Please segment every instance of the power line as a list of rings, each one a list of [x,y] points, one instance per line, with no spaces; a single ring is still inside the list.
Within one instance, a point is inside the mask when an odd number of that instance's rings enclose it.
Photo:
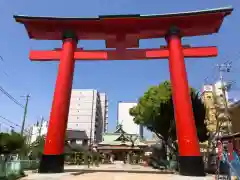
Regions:
[[[4,117],[0,115],[0,117],[1,119],[6,121],[14,125],[15,126],[20,128],[21,126],[15,123]]]
[[[0,120],[1,121],[0,124],[3,124],[8,126],[12,128],[13,128],[15,127],[5,122]]]
[[[4,63],[5,62],[2,56],[0,56],[0,60]],[[8,77],[8,75],[3,69],[3,73]]]
[[[0,122],[0,132],[2,132],[1,128],[2,124],[6,126],[11,128],[13,131],[15,128],[15,127],[5,122],[1,121]]]
[[[22,108],[24,108],[24,106],[19,102],[11,95],[5,90],[4,90],[2,86],[0,86],[0,91],[9,98],[9,99]]]
[[[215,65],[212,69],[211,73],[205,78],[204,77],[204,82],[205,86],[207,84],[212,84],[212,82],[213,82],[218,78],[216,74],[216,67]]]
[[[2,123],[9,126],[9,127],[14,128],[14,126],[18,128],[21,128],[21,126],[6,118],[0,115],[0,119],[1,117],[0,122],[1,120],[0,125]],[[23,130],[27,133],[29,133],[29,131],[27,130]],[[11,125],[7,123],[9,123],[13,124]],[[7,122],[2,121],[4,120]]]

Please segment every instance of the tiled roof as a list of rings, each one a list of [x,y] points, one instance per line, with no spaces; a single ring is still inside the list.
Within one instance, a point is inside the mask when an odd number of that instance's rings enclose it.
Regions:
[[[118,138],[123,134],[118,133],[105,133],[103,136],[103,141],[99,143],[100,147],[102,145],[122,145],[123,143],[124,142],[118,141]],[[142,142],[141,141],[139,136],[137,135],[128,134],[124,134],[126,136],[132,136],[134,140],[136,138],[138,138],[134,141],[134,145],[137,146],[144,146],[148,145]],[[132,144],[131,141],[125,141],[124,144],[126,145],[130,145]]]

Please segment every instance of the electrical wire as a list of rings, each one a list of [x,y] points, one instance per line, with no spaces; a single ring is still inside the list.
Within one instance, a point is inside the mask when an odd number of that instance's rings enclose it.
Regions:
[[[5,62],[2,56],[0,56],[0,60],[4,63]],[[9,77],[8,73],[6,73],[3,69],[3,74],[4,72],[5,76]]]
[[[4,62],[4,60],[2,56],[0,56],[0,60]]]
[[[0,120],[1,121],[0,124],[3,124],[8,126],[14,129],[14,126],[11,125],[7,123]]]
[[[22,108],[24,108],[24,106],[20,103],[11,95],[4,89],[2,88],[4,87],[0,86],[0,91],[9,98],[9,99]]]
[[[0,115],[0,117],[1,119],[6,121],[12,124],[17,127],[21,127],[21,126],[15,123],[4,117]]]
[[[0,115],[1,120],[0,118],[0,125],[2,123],[11,127],[11,128],[15,128],[16,127],[21,129],[21,126],[6,118]],[[28,130],[27,130],[23,130],[27,133],[31,132]],[[13,125],[7,124],[9,123],[10,123]],[[2,121],[5,120],[6,122]],[[7,121],[8,123],[6,123]]]
[[[3,125],[6,127],[10,127],[13,131],[15,128],[15,127],[5,122],[2,122],[0,119],[0,127]],[[0,133],[2,132],[2,128],[0,128]],[[7,132],[9,129],[10,128],[7,128]]]
[[[214,66],[210,74],[205,78],[204,79],[204,84],[206,85],[207,84],[211,84],[215,81],[217,80],[215,79],[219,79],[218,78],[216,71],[216,68],[218,67]]]

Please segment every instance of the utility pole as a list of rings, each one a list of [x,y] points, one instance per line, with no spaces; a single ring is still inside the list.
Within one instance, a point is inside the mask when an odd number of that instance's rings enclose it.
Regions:
[[[231,131],[230,123],[231,120],[228,109],[228,101],[226,95],[226,90],[228,89],[228,85],[226,84],[224,84],[224,80],[223,75],[224,72],[230,72],[232,66],[232,62],[226,62],[222,64],[217,64],[217,65],[219,72],[221,87],[221,88],[223,95],[224,112],[224,116],[227,117],[227,122],[228,126],[227,133],[229,134]],[[218,119],[217,128],[218,133],[220,130],[220,123]],[[221,124],[223,124],[222,122]]]
[[[24,109],[24,114],[21,128],[21,136],[23,136],[23,135],[25,124],[27,113],[28,104],[30,96],[29,93],[26,97],[26,101]]]

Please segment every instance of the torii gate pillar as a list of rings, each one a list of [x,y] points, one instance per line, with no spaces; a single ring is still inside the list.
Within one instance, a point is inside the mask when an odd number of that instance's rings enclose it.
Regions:
[[[58,72],[55,89],[50,117],[48,130],[45,142],[43,155],[40,164],[39,172],[53,172],[57,173],[63,172],[64,168],[64,156],[65,134],[67,125],[69,109],[71,93],[75,61],[74,58],[74,54],[77,44],[77,40],[75,36],[70,32],[64,34],[61,54]]]
[[[177,135],[178,143],[178,149],[179,157],[178,155],[179,164],[179,168],[183,175],[188,175],[192,172],[197,176],[204,176],[204,166],[202,157],[200,153],[200,148],[198,140],[191,100],[186,70],[182,46],[181,41],[180,31],[176,27],[172,27],[169,32],[166,38],[168,44],[169,52],[169,67],[172,89],[174,109],[175,118]]]

